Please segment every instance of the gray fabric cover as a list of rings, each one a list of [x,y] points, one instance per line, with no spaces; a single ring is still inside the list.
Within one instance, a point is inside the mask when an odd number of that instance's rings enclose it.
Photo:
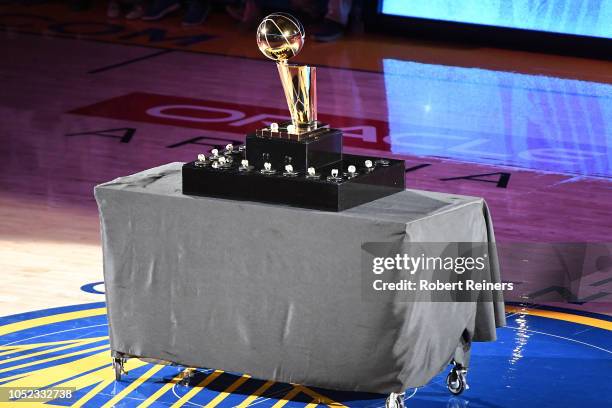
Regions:
[[[254,377],[335,389],[389,393],[423,385],[444,368],[452,357],[468,363],[470,341],[494,341],[496,327],[504,324],[503,303],[451,303],[367,302],[362,299],[360,276],[361,244],[366,241],[485,242],[494,240],[491,222],[484,199],[412,190],[408,190],[340,213],[325,212],[256,203],[187,196],[181,194],[181,163],[173,163],[96,186],[95,193],[100,212],[104,259],[104,272],[112,351],[175,362],[186,366],[211,368],[248,373]],[[492,282],[500,281],[498,266],[494,264]]]

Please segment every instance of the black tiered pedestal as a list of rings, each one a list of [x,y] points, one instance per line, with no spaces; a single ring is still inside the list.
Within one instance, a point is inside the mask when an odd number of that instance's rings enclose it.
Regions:
[[[217,197],[231,199],[286,204],[292,206],[332,211],[340,211],[405,190],[405,161],[371,157],[342,154],[342,134],[340,130],[321,127],[304,134],[292,135],[285,131],[285,124],[281,124],[280,131],[272,132],[268,127],[246,137],[246,149],[221,152],[218,157],[209,158],[205,161],[195,161],[184,164],[182,170],[183,194]],[[248,160],[248,168],[241,165],[244,158]],[[315,174],[308,174],[308,168],[315,168]],[[264,170],[264,162],[271,165],[268,171]],[[292,172],[285,171],[288,164],[292,166]]]

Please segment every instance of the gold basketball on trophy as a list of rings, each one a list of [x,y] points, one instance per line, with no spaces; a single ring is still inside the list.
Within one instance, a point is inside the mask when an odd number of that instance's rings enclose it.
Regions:
[[[260,50],[266,57],[276,61],[286,61],[298,54],[302,48],[304,42],[305,34],[303,26],[296,18],[289,14],[285,13],[273,13],[264,18],[258,27],[257,32],[257,43]]]

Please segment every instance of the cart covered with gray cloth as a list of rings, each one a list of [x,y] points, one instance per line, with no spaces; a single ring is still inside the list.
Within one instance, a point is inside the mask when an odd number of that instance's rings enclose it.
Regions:
[[[117,358],[132,357],[159,359],[190,367],[205,367],[248,374],[257,378],[342,390],[394,393],[425,384],[454,360],[456,381],[468,363],[471,341],[495,341],[495,328],[504,324],[503,304],[498,300],[475,302],[381,302],[364,300],[361,279],[361,255],[363,242],[492,242],[495,237],[484,199],[420,191],[408,190],[341,212],[335,213],[248,202],[188,196],[181,194],[181,163],[173,163],[96,186],[95,193],[100,212],[104,259],[104,270],[111,348]],[[493,283],[500,280],[496,258],[492,255],[490,272]]]

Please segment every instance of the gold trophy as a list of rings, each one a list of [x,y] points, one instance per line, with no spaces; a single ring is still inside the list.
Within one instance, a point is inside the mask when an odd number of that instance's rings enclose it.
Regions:
[[[285,13],[274,13],[264,17],[257,30],[257,43],[260,50],[265,56],[276,62],[281,81],[291,116],[291,124],[286,124],[286,129],[280,128],[278,131],[299,136],[325,126],[317,122],[316,68],[312,66],[291,64],[288,61],[299,53],[305,42],[305,33],[302,24],[294,17]]]
[[[238,149],[229,144],[222,154],[217,148],[212,150],[210,157],[200,153],[198,160],[184,164],[182,172],[184,194],[198,195],[250,201],[274,203],[321,210],[341,211],[403,190],[405,185],[404,161],[367,156],[343,154],[343,130],[330,127],[317,119],[316,68],[306,65],[290,64],[289,60],[297,55],[304,45],[305,33],[302,24],[294,17],[285,13],[274,13],[265,17],[258,27],[256,37],[258,47],[263,54],[276,62],[290,114],[291,120],[281,123],[273,123],[246,135],[245,144]]]
[[[276,123],[264,128],[256,129],[254,133],[247,135],[246,160],[257,169],[263,167],[263,174],[270,174],[283,171],[288,164],[295,174],[304,173],[310,168],[316,169],[342,160],[342,130],[333,129],[317,120],[316,68],[306,65],[290,64],[289,60],[297,55],[304,45],[305,33],[302,24],[294,17],[289,14],[277,12],[266,16],[258,26],[256,37],[258,47],[265,56],[275,61],[277,66],[292,121]]]

